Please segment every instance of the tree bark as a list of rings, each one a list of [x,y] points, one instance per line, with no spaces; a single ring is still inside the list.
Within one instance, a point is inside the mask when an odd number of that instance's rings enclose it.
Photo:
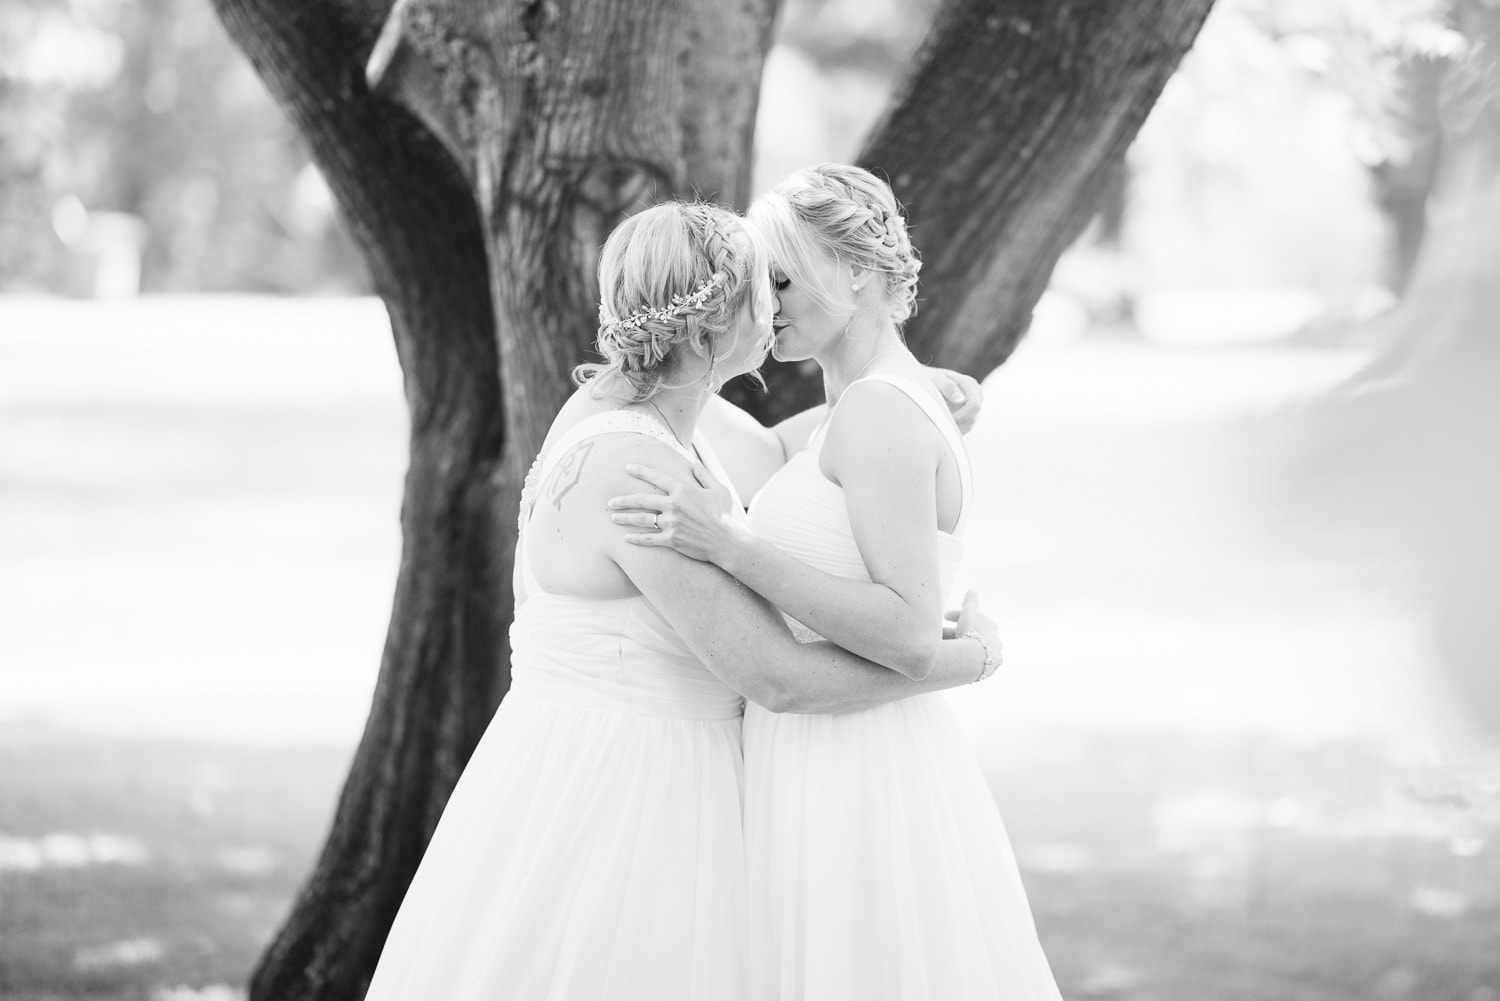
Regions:
[[[1438,107],[1440,86],[1445,70],[1444,60],[1424,55],[1409,58],[1400,70],[1404,100],[1399,119],[1400,138],[1404,147],[1398,154],[1373,166],[1371,172],[1376,202],[1390,221],[1393,239],[1386,268],[1386,284],[1399,295],[1404,293],[1419,257],[1426,228],[1428,200],[1436,182],[1442,130]]]
[[[514,477],[539,446],[548,424],[570,388],[568,373],[594,346],[595,260],[608,231],[633,208],[668,198],[697,196],[743,207],[748,196],[753,132],[761,72],[779,0],[659,0],[631,5],[599,0],[563,6],[543,3],[479,5],[469,0],[403,0],[391,14],[370,71],[393,96],[429,124],[454,154],[473,183],[488,248],[507,424],[514,431],[504,468]]]
[[[322,854],[284,925],[253,974],[251,996],[259,999],[358,998],[405,888],[455,781],[503,690],[507,658],[509,520],[494,477],[504,438],[482,233],[466,185],[446,154],[409,115],[368,95],[359,69],[379,25],[380,5],[289,0],[215,0],[220,17],[307,141],[337,198],[344,222],[363,254],[390,315],[410,414],[410,461],[402,509],[403,547],[392,615],[371,711]]]
[[[923,258],[918,310],[906,327],[906,340],[921,359],[982,377],[1006,360],[1024,333],[1058,258],[1092,218],[1131,141],[1200,28],[1214,0],[944,0],[901,86],[856,161],[887,178],[908,212],[913,241]],[[765,420],[779,419],[820,400],[821,384],[803,365],[769,367],[770,394],[747,404]]]
[[[1196,37],[1213,0],[951,0],[941,8],[904,87],[860,154],[859,163],[887,174],[909,212],[924,263],[919,311],[908,326],[908,340],[920,354],[981,376],[1004,361],[1021,338],[1059,257],[1094,215],[1109,181],[1165,84]]]

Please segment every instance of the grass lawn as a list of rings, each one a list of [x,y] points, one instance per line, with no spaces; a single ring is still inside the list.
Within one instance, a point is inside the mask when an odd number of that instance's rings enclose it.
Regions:
[[[1500,977],[1500,773],[1412,768],[1384,760],[1363,745],[1294,747],[1247,739],[1095,734],[1036,743],[1026,758],[990,768],[1044,941],[1066,997],[1176,1001],[1495,1000]],[[209,1001],[240,988],[315,855],[347,760],[347,749],[316,745],[275,747],[96,739],[39,731],[0,743],[0,996],[7,999],[94,998],[124,1001]]]
[[[36,999],[51,997],[158,998],[168,986],[241,985],[309,866],[325,828],[349,756],[345,748],[228,746],[35,735],[0,742],[0,997]]]

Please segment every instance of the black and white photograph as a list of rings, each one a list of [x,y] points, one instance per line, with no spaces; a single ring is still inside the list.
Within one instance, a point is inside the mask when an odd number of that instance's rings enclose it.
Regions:
[[[1469,0],[7,0],[0,8],[0,1001],[1500,1001],[1500,1]]]

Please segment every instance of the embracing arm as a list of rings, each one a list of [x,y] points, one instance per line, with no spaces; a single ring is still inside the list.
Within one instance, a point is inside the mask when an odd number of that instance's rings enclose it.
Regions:
[[[999,665],[999,640],[993,623],[979,613],[976,594],[968,591],[952,637],[942,639],[932,668],[924,678],[917,681],[857,657],[827,641],[798,645],[813,655],[804,657],[796,674],[777,678],[777,694],[772,705],[759,702],[771,711],[814,714],[858,711],[922,693],[946,690],[988,678]],[[971,630],[988,634],[982,642],[967,635]]]
[[[827,416],[828,408],[826,403],[817,405],[785,419],[776,424],[773,430],[781,444],[785,455],[789,457],[805,449],[812,434]]]
[[[622,511],[613,518],[619,524],[656,529],[652,533],[627,536],[627,541],[642,547],[668,547],[721,567],[783,611],[840,646],[917,680],[935,667],[942,596],[936,533],[935,481],[940,443],[919,409],[898,390],[877,383],[851,390],[841,404],[823,451],[824,462],[837,462],[832,472],[843,487],[851,525],[869,580],[836,576],[806,564],[754,533],[724,492],[703,471],[693,470],[706,490],[651,469],[633,466],[628,471],[664,492],[611,499],[612,508],[653,511],[649,514]]]
[[[939,648],[934,624],[941,621],[942,599],[935,488],[939,457],[936,435],[925,417],[901,391],[877,382],[852,387],[841,402],[820,455],[825,473],[841,486],[850,524],[869,580],[836,576],[807,565],[755,534],[740,534],[721,566],[788,614],[830,640],[912,678],[921,679],[933,668]]]
[[[709,669],[735,691],[774,712],[824,713],[858,710],[923,693],[951,688],[978,680],[986,669],[986,644],[998,651],[998,637],[992,624],[969,602],[957,632],[976,629],[988,637],[985,643],[971,638],[941,639],[937,617],[929,625],[937,650],[930,672],[917,682],[827,643],[798,644],[780,615],[771,605],[713,565],[687,558],[669,549],[633,546],[625,542],[623,531],[605,522],[611,534],[604,540],[607,553]],[[692,475],[685,460],[645,440],[620,443],[620,452],[683,476]],[[624,471],[610,473],[600,461],[601,475],[580,487],[578,504],[604,506],[604,500],[625,485]],[[616,469],[633,457],[622,453]]]
[[[621,567],[712,673],[746,698],[774,712],[831,713],[861,710],[927,692],[944,690],[980,680],[986,670],[986,644],[971,638],[940,639],[931,670],[920,681],[911,679],[826,642],[798,644],[776,609],[711,564],[695,561],[667,549],[648,549],[620,544]],[[988,649],[998,649],[998,638],[991,638]],[[960,619],[960,633],[971,625]]]
[[[787,454],[775,431],[765,427],[747,412],[719,396],[713,394],[708,400],[699,418],[699,427],[709,442],[739,496],[747,503],[772,475],[785,464]]]

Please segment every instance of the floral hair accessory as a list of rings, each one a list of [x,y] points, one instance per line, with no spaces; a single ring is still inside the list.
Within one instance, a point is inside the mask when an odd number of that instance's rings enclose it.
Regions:
[[[709,280],[687,295],[673,295],[669,305],[659,308],[638,310],[621,319],[605,323],[609,327],[619,327],[638,329],[649,321],[663,321],[698,311],[715,291],[723,285],[727,278],[727,274],[721,270],[713,274]]]

